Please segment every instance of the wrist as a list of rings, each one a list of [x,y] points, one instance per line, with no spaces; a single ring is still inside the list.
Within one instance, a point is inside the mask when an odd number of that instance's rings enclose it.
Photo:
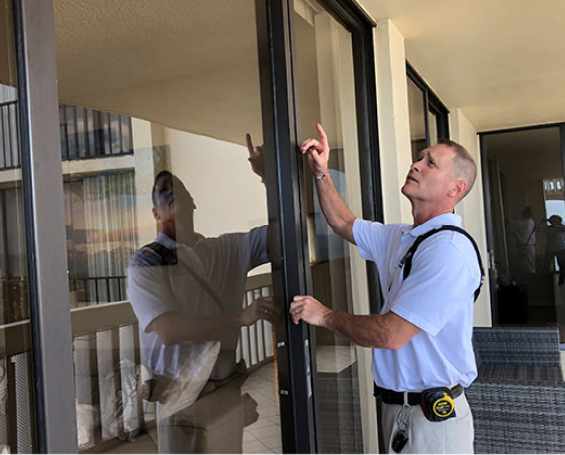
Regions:
[[[248,325],[245,316],[245,309],[241,309],[243,310],[240,310],[235,313],[236,325],[239,327],[243,327]]]
[[[334,312],[333,310],[329,309],[328,309],[321,315],[320,319],[320,323],[319,326],[323,328],[329,329],[330,323],[331,318]]]
[[[330,169],[326,169],[324,172],[320,173],[313,174],[316,181],[322,180],[328,176],[329,170]]]

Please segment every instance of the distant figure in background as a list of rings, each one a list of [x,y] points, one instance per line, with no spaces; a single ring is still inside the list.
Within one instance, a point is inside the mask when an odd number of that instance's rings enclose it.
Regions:
[[[540,231],[544,233],[547,238],[545,258],[544,262],[545,270],[551,273],[553,272],[553,266],[554,258],[557,258],[557,262],[559,267],[559,285],[563,285],[565,281],[565,227],[562,223],[563,219],[558,215],[554,214],[547,219],[542,220],[540,223]]]
[[[514,248],[516,259],[516,278],[521,281],[525,280],[532,274],[536,273],[535,263],[536,255],[536,223],[533,218],[533,211],[529,205],[521,211],[522,219],[513,221],[511,225],[510,233],[514,240]]]

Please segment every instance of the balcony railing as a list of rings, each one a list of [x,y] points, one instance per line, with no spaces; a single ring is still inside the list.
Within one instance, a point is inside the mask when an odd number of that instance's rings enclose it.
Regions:
[[[133,153],[133,147],[131,118],[127,116],[90,109],[61,103],[59,109],[61,148],[63,160],[72,160],[124,155]]]
[[[127,276],[111,276],[109,277],[69,277],[69,283],[71,294],[71,307],[76,307],[87,306],[104,302],[113,302],[126,300],[126,286]]]
[[[79,450],[83,452],[99,453],[109,447],[134,437],[155,419],[155,405],[142,400],[138,393],[138,383],[144,377],[140,356],[137,321],[129,302],[123,301],[72,309],[71,313]],[[29,320],[0,326],[0,340],[11,341],[0,346],[0,452],[5,453],[33,453],[38,451],[33,442],[33,405],[31,401],[31,359],[29,333]],[[244,358],[248,366],[253,369],[270,360],[274,356],[273,329],[269,322],[260,321],[252,326],[241,329],[241,335],[237,353],[238,359]],[[272,295],[271,275],[265,274],[248,278],[242,305],[248,305],[258,297]]]
[[[0,103],[0,145],[1,149],[0,156],[0,169],[13,169],[21,167],[20,156],[18,121],[17,101]]]
[[[60,133],[62,160],[66,161],[126,155],[133,154],[132,126],[130,117],[66,104],[59,104]],[[0,170],[16,169],[21,167],[18,121],[18,101],[0,103]]]

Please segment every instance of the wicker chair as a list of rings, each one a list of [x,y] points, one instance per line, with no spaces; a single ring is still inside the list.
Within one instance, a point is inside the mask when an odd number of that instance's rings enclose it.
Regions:
[[[555,328],[474,328],[474,343],[479,369],[478,379],[465,391],[474,416],[475,432],[475,453],[565,453],[565,383],[563,379],[559,346],[559,331]]]

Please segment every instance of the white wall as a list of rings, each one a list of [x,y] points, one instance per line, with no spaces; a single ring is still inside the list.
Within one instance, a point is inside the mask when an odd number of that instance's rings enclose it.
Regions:
[[[191,194],[197,207],[195,213],[195,230],[205,236],[214,237],[226,233],[247,231],[254,227],[268,224],[268,218],[265,188],[258,176],[252,172],[248,159],[248,148],[232,143],[168,128],[161,125],[140,120],[134,119],[132,123],[135,153],[136,211],[140,245],[153,241],[157,231],[156,224],[152,214],[151,190],[156,172],[165,169],[169,170],[181,180]],[[254,269],[253,273],[266,273],[271,269],[268,265]]]
[[[267,223],[266,190],[259,177],[253,173],[247,160],[248,152],[246,147],[223,141],[167,128],[165,128],[165,143],[171,147],[171,171],[181,179],[193,197],[197,207],[195,214],[195,229],[206,236],[216,236],[229,232],[245,231]]]
[[[460,202],[456,208],[456,212],[463,217],[463,226],[475,238],[481,254],[486,276],[479,298],[475,304],[474,320],[475,326],[492,326],[490,288],[487,264],[487,248],[483,185],[481,170],[481,161],[479,140],[476,129],[459,109],[454,109],[450,114],[451,139],[463,145],[475,160],[478,170],[477,178],[474,187],[464,200]]]

